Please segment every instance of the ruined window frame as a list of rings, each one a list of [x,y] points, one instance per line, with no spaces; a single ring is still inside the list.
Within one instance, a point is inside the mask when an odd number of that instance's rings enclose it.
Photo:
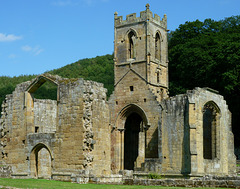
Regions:
[[[157,33],[156,31],[155,40],[155,59],[159,60],[160,62],[161,60],[161,35],[159,31]]]
[[[134,38],[136,39],[137,38],[136,34],[132,29],[129,33],[128,31],[128,57],[127,55],[128,59],[135,59],[136,57],[136,50]]]
[[[40,75],[33,81],[25,91],[24,96],[24,107],[27,114],[29,114],[29,118],[30,116],[29,120],[28,118],[26,124],[30,126],[28,127],[27,128],[27,133],[33,133],[37,134],[38,133],[42,133],[42,128],[38,126],[37,127],[39,128],[36,128],[36,126],[34,122],[34,107],[35,99],[38,99],[34,97],[34,93],[43,85],[47,82],[49,82],[55,85],[56,85],[57,93],[57,99],[51,101],[56,101],[58,106],[60,96],[59,93],[59,85],[58,81],[55,80],[55,78],[52,78],[46,75]],[[50,99],[46,99],[44,100],[48,100]]]
[[[220,124],[220,118],[221,116],[219,107],[212,101],[208,101],[210,102],[205,103],[203,108],[202,115],[202,122],[203,136],[202,134],[203,140],[203,159],[210,160],[218,159],[219,158],[220,138],[219,140],[220,132],[219,134]],[[210,119],[209,118],[211,119],[210,122],[208,120],[204,120],[206,119],[205,115],[209,117],[206,118]],[[206,135],[209,131],[210,133],[207,137]],[[212,115],[206,115],[210,113]],[[210,143],[208,140],[210,139]],[[211,126],[211,128],[208,127]]]

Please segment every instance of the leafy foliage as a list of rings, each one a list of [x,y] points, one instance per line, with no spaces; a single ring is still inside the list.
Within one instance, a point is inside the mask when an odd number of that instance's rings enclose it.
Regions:
[[[51,74],[58,75],[67,78],[83,78],[87,80],[91,80],[103,83],[104,87],[108,89],[108,96],[111,94],[114,88],[114,74],[113,55],[106,55],[104,56],[98,56],[94,58],[88,59],[83,59],[76,62],[72,64],[67,65],[59,69],[56,69],[49,72]]]
[[[34,98],[41,99],[46,99],[57,100],[57,86],[51,82],[49,81],[47,81],[34,92]]]
[[[149,179],[164,179],[165,177],[166,176],[155,173],[149,173],[148,176]]]

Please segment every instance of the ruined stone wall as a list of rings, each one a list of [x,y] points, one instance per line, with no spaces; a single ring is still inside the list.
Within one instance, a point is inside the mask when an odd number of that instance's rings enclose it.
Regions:
[[[26,136],[25,113],[24,108],[25,110],[24,101],[24,93],[30,82],[24,82],[26,83],[19,84],[11,95],[7,95],[5,101],[2,105],[1,128],[2,128],[1,145],[2,156],[1,158],[2,164],[9,166],[12,170],[12,174],[17,173],[23,175],[27,175],[27,166],[28,160],[27,162]]]
[[[190,138],[191,165],[192,173],[207,174],[234,174],[236,170],[236,158],[234,154],[234,146],[232,130],[231,125],[231,114],[225,101],[221,95],[217,94],[217,92],[211,89],[206,88],[196,88],[192,91],[188,91],[189,106]],[[216,157],[209,159],[204,159],[203,154],[203,116],[204,106],[209,102],[215,105],[219,110],[219,115],[216,121]]]
[[[5,150],[8,143],[10,139],[9,138],[9,124],[11,121],[11,117],[10,119],[8,115],[9,113],[9,107],[11,107],[12,103],[12,95],[7,95],[5,99],[2,104],[2,109],[0,123],[1,129],[1,140],[0,144],[1,154],[1,159],[7,159],[8,155],[8,152]]]
[[[91,105],[92,111],[92,122],[93,128],[92,126],[93,136],[93,162],[92,173],[97,176],[109,176],[111,173],[110,165],[111,165],[110,153],[111,149],[111,142],[110,138],[111,128],[109,124],[109,109],[108,105],[106,101],[106,89],[104,89],[102,84],[96,83],[92,86],[92,88],[94,92],[94,100],[93,100]]]
[[[55,156],[55,163],[54,174],[58,174],[62,172],[69,173],[75,173],[79,170],[83,169],[83,163],[84,159],[83,152],[83,141],[84,137],[83,122],[83,90],[84,92],[83,85],[83,79],[78,79],[80,80],[75,80],[71,81],[71,80],[62,81],[59,86],[59,98],[57,120],[57,127],[56,134],[57,140],[56,144],[54,148]]]
[[[35,129],[37,126],[38,130],[37,132],[42,133],[48,133],[55,132],[56,130],[56,125],[57,107],[57,101],[53,100],[45,99],[34,99],[34,110],[33,108],[34,114],[34,121]]]
[[[59,86],[60,94],[60,101],[58,105],[58,121],[57,136],[58,140],[57,144],[54,148],[56,158],[55,163],[55,176],[60,173],[89,174],[91,173],[96,174],[102,174],[105,169],[109,174],[110,170],[110,154],[109,150],[110,146],[110,139],[107,135],[109,130],[108,121],[108,107],[106,103],[106,89],[104,89],[102,84],[90,81],[84,81],[82,78],[76,81],[63,84]],[[103,158],[105,161],[103,166]]]
[[[190,173],[190,163],[189,144],[190,140],[189,137],[188,110],[188,100],[186,95],[177,95],[161,102],[162,108],[162,112],[160,132],[162,136],[162,141],[159,147],[162,148],[162,152],[161,156],[162,162],[162,173],[173,174],[183,174]]]
[[[5,101],[2,106],[3,110],[1,120],[1,164],[6,165],[6,169],[12,177],[33,177],[50,178],[68,180],[81,174],[88,175],[105,175],[110,174],[110,143],[109,110],[106,101],[106,90],[103,85],[98,83],[81,79],[66,79],[55,76],[47,75],[41,75],[32,81],[18,85],[13,94],[7,96]],[[58,101],[43,99],[34,99],[32,93],[47,80],[55,82],[58,86]],[[1,174],[6,175],[6,173]]]
[[[195,188],[199,187],[216,188],[238,188],[240,187],[239,176],[235,176],[231,177],[231,176],[220,177],[214,176],[210,176],[195,178],[164,178],[164,174],[162,179],[146,179],[141,178],[137,179],[130,179],[132,178],[123,179],[124,184],[129,185],[140,185],[147,186],[152,185],[166,187],[168,188],[173,187],[180,187]]]
[[[233,135],[231,129],[231,114],[223,97],[211,89],[200,88],[196,88],[184,95],[178,95],[162,101],[161,104],[163,109],[162,112],[161,124],[162,124],[160,131],[162,134],[162,144],[159,146],[162,147],[162,173],[190,173],[193,175],[204,175],[208,174],[219,175],[223,175],[234,174],[236,169],[236,158],[234,154]],[[209,103],[212,104],[216,109],[216,119],[213,120],[212,125],[207,125],[210,127],[212,145],[211,148],[217,152],[210,158],[205,158],[204,155],[203,120],[204,106]],[[214,128],[214,127],[216,127],[216,132]]]

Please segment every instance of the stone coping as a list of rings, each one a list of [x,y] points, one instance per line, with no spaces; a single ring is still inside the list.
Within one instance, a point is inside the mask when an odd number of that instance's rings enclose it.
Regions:
[[[214,179],[210,180],[198,179],[156,179],[125,179],[123,180],[123,184],[128,185],[146,185],[144,186],[153,185],[158,186],[177,187],[217,187],[236,188],[240,188],[240,178],[237,180],[220,180]]]

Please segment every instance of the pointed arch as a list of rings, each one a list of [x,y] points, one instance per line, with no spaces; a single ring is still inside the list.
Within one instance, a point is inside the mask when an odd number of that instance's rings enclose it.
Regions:
[[[29,86],[26,91],[30,92],[28,93],[32,93],[34,92],[42,85],[47,81],[48,81],[56,85],[57,86],[59,85],[58,81],[52,75],[48,74],[49,75],[41,75],[36,78]]]
[[[161,61],[161,35],[159,31],[157,31],[155,37],[155,58]]]
[[[136,46],[137,32],[135,30],[131,29],[130,28],[127,32],[127,43],[128,53],[127,58],[130,59],[135,59],[136,57]]]
[[[220,117],[221,113],[219,108],[216,103],[212,101],[209,101],[205,103],[202,110],[203,110],[203,156],[204,159],[213,159],[218,157],[219,145],[219,133],[220,121]]]
[[[53,156],[49,147],[47,147],[49,146],[43,143],[39,143],[35,145],[30,152],[30,155],[34,152],[38,151],[42,148],[46,148],[48,151],[51,157],[52,160],[53,158]]]
[[[129,104],[127,105],[121,109],[117,116],[116,123],[116,125],[118,121],[118,124],[120,120],[124,121],[125,123],[125,121],[129,115],[135,112],[135,113],[139,114],[142,118],[143,122],[145,126],[149,126],[150,124],[145,112],[141,107],[136,104]]]
[[[51,178],[52,164],[53,156],[48,146],[42,143],[39,143],[33,147],[30,153],[30,163],[31,177],[36,178],[44,178],[48,179]]]
[[[130,30],[127,30],[125,37],[126,39],[128,36],[130,32],[131,34],[131,31],[134,35],[134,36],[138,37],[138,34],[136,30],[132,28],[128,29]]]

